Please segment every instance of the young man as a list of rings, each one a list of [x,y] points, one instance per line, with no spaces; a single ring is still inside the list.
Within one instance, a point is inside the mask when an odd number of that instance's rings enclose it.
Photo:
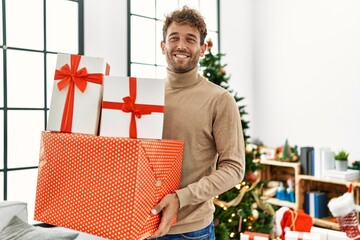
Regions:
[[[174,193],[166,195],[153,210],[153,214],[162,214],[161,222],[158,229],[151,238],[158,239],[215,239],[214,234],[213,216],[214,206],[212,202],[213,197],[222,193],[233,187],[242,180],[245,169],[245,159],[243,135],[239,112],[238,108],[234,99],[228,91],[208,81],[198,73],[198,66],[199,58],[203,56],[206,49],[205,39],[207,32],[206,25],[202,16],[196,10],[184,7],[180,10],[176,10],[166,17],[163,29],[163,40],[161,44],[162,52],[166,57],[168,66],[167,71],[163,139],[184,139],[183,163],[180,189]],[[177,214],[177,223],[171,227],[172,221]]]

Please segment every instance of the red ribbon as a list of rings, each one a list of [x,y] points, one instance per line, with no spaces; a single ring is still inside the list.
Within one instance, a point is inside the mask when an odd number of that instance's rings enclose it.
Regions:
[[[87,82],[90,82],[98,84],[102,84],[103,74],[99,73],[91,73],[90,75],[85,67],[78,70],[78,67],[81,59],[81,55],[71,55],[71,67],[67,64],[63,65],[60,69],[56,69],[54,80],[60,80],[57,84],[59,90],[62,91],[68,84],[69,87],[66,98],[63,112],[61,125],[60,132],[71,132],[72,126],[73,114],[74,102],[75,86],[82,92],[86,90]]]
[[[154,112],[164,112],[164,106],[158,105],[138,104],[136,103],[137,85],[137,79],[133,77],[129,77],[129,90],[130,96],[123,97],[123,103],[116,102],[102,101],[102,107],[108,109],[114,109],[121,110],[124,112],[131,113],[131,117],[129,133],[130,138],[137,138],[137,133],[136,118],[140,119],[142,115],[148,115]]]

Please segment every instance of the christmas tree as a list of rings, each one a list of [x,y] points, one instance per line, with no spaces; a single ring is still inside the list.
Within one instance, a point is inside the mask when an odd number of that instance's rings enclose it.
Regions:
[[[271,205],[265,203],[261,200],[259,190],[263,183],[260,179],[258,172],[262,167],[259,162],[253,160],[259,157],[257,151],[257,145],[249,142],[250,138],[247,132],[249,128],[249,121],[245,120],[244,116],[248,114],[245,109],[246,106],[239,103],[245,98],[240,96],[230,88],[229,83],[230,76],[225,71],[226,64],[221,64],[221,58],[226,55],[222,53],[213,54],[211,51],[213,44],[210,38],[207,42],[208,47],[205,55],[200,61],[200,68],[204,77],[210,81],[228,90],[234,97],[239,106],[239,113],[241,117],[241,121],[243,130],[246,149],[246,164],[245,179],[235,187],[215,198],[214,201],[216,208],[214,216],[216,239],[226,240],[235,239],[239,239],[239,234],[245,231],[249,231],[265,233],[270,233],[273,228],[273,221],[274,211]]]

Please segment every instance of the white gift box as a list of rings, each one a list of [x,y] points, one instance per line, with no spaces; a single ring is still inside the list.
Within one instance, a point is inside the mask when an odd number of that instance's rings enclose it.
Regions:
[[[291,231],[286,231],[285,236],[285,240],[300,240],[298,239],[305,240],[321,240],[321,235],[318,233],[303,232]]]
[[[241,234],[240,236],[240,240],[251,240],[249,239],[258,240],[268,240],[270,239],[266,237],[256,236],[252,237],[254,238],[250,238],[250,235],[246,234]]]
[[[313,233],[317,233],[321,235],[321,240],[347,240],[349,239],[346,234],[345,232],[333,230],[322,228],[312,226],[310,231]]]
[[[59,80],[54,80],[47,130],[52,131],[64,132],[83,133],[96,135],[98,132],[99,120],[101,108],[103,74],[105,74],[107,66],[105,60],[102,58],[63,54],[58,54],[57,58],[55,78]],[[72,83],[74,87],[73,92],[71,90]],[[64,83],[61,90],[60,88],[62,83]],[[68,103],[69,98],[73,99]]]
[[[104,77],[104,88],[100,128],[100,135],[105,136],[158,139],[162,139],[165,93],[165,79],[140,78],[111,76]]]

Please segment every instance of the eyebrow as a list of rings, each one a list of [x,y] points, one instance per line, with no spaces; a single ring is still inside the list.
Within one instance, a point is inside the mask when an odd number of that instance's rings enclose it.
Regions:
[[[194,38],[197,39],[197,36],[193,34],[189,33],[185,35],[188,37],[189,37],[189,36]],[[179,34],[178,32],[174,32],[174,33],[169,34],[169,37],[176,35],[180,35]]]

